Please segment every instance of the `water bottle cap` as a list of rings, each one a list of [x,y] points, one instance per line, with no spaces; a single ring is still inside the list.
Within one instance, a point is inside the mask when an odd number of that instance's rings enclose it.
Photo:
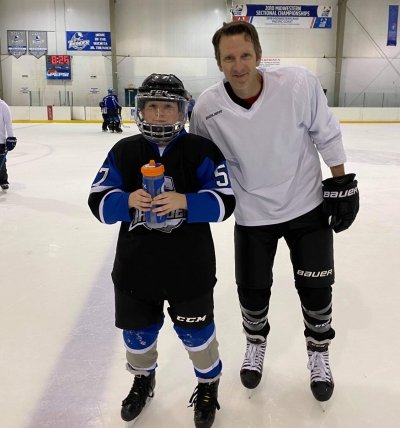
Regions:
[[[146,164],[141,167],[141,171],[144,176],[158,176],[163,174],[164,172],[164,165],[160,163],[156,163],[154,160],[150,160],[148,164]]]

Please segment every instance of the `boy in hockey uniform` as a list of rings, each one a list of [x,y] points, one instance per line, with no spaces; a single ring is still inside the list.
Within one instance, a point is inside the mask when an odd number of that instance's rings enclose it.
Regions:
[[[0,99],[0,187],[4,190],[9,189],[8,174],[6,164],[6,160],[7,152],[12,150],[16,147],[17,140],[14,134],[12,126],[12,121],[10,109],[6,102]]]
[[[226,157],[236,199],[235,218],[235,265],[236,281],[246,339],[246,351],[240,374],[243,385],[252,390],[261,380],[267,337],[270,330],[268,315],[273,279],[272,271],[278,240],[283,237],[289,247],[296,288],[300,299],[304,322],[312,393],[319,402],[328,401],[335,386],[330,368],[328,346],[336,334],[332,326],[332,286],[334,282],[333,247],[333,233],[347,229],[355,219],[359,206],[357,182],[354,174],[345,174],[344,164],[346,160],[339,123],[328,108],[326,98],[317,77],[302,67],[271,67],[264,71],[258,70],[262,53],[257,32],[253,25],[244,21],[234,21],[223,25],[214,35],[212,40],[218,65],[226,79],[209,88],[198,98],[190,122],[190,131],[214,141]],[[330,169],[333,176],[321,182],[322,176],[319,154]]]
[[[213,314],[213,288],[216,282],[215,254],[209,222],[225,221],[234,211],[235,201],[228,176],[224,157],[214,143],[201,137],[188,134],[184,128],[187,110],[186,92],[181,81],[175,75],[153,74],[144,80],[136,99],[136,122],[141,134],[122,139],[112,148],[93,182],[89,198],[89,205],[93,213],[101,222],[109,224],[120,221],[121,225],[112,275],[115,295],[116,326],[122,329],[126,348],[127,367],[135,376],[131,391],[122,403],[121,416],[126,421],[134,420],[141,412],[146,403],[153,395],[157,362],[157,338],[164,319],[163,302],[168,300],[168,312],[178,336],[186,349],[193,364],[198,384],[190,400],[194,410],[194,420],[196,428],[209,428],[213,423],[218,405],[217,394],[222,365],[219,356]],[[165,166],[165,191],[153,199],[142,188],[141,166],[153,159]],[[167,217],[166,226],[160,229],[152,229],[145,222],[144,213],[150,210]]]

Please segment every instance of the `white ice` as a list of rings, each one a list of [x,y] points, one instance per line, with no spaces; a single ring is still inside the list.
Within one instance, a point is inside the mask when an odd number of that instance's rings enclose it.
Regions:
[[[0,426],[6,428],[112,428],[133,426],[119,419],[120,405],[130,388],[133,378],[124,368],[125,354],[120,331],[114,327],[113,292],[110,276],[119,225],[108,226],[98,223],[86,205],[89,187],[107,152],[121,136],[101,133],[100,124],[14,124],[19,145],[8,156],[10,191],[0,193]],[[217,412],[214,428],[316,428],[400,427],[400,336],[397,329],[400,324],[400,232],[400,124],[342,124],[348,156],[347,172],[357,172],[361,198],[360,214],[351,229],[335,236],[336,283],[334,287],[334,327],[337,335],[331,346],[331,363],[336,385],[334,394],[324,414],[310,392],[301,310],[294,286],[288,252],[283,241],[279,246],[274,271],[274,282],[269,319],[271,324],[262,383],[250,398],[240,383],[239,372],[245,346],[234,279],[232,220],[213,226],[218,262],[218,281],[215,291],[215,315],[221,355],[224,365],[219,394],[221,410]],[[134,427],[151,428],[193,427],[193,409],[186,406],[196,384],[190,362],[167,317],[159,341],[159,362],[155,398]],[[122,136],[138,132],[132,123]]]

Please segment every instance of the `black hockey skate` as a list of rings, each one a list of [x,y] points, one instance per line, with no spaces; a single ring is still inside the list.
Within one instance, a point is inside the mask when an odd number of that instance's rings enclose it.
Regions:
[[[257,387],[261,380],[262,376],[264,356],[265,356],[266,340],[263,341],[259,340],[255,340],[247,338],[246,346],[246,350],[244,360],[240,371],[240,375],[241,381],[244,386],[249,389],[253,389]]]
[[[154,397],[155,379],[155,372],[153,372],[148,376],[140,375],[136,375],[134,381],[133,385],[127,397],[123,400],[122,404],[121,413],[121,417],[123,420],[128,422],[133,420],[138,417],[148,402]]]
[[[220,406],[217,400],[218,394],[219,379],[210,383],[201,383],[199,382],[190,399],[190,407],[194,406],[194,422],[196,428],[209,428],[212,426],[215,419],[216,409],[220,410]]]
[[[328,349],[329,343],[313,341],[307,341],[307,351],[309,359],[308,366],[307,366],[310,371],[310,388],[316,400],[320,402],[326,402],[331,398],[334,388],[334,383],[329,363],[329,351]]]
[[[8,190],[9,188],[9,183],[4,183],[0,185],[0,186],[2,189],[3,190]]]

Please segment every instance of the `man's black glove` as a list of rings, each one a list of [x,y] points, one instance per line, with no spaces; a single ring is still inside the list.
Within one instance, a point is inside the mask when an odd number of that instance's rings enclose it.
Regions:
[[[329,178],[323,181],[323,199],[324,197],[323,208],[324,212],[328,216],[330,225],[336,233],[338,233],[349,228],[355,219],[359,210],[359,193],[357,185],[357,180],[355,180],[355,174],[347,174],[343,176]]]
[[[10,151],[14,149],[16,145],[17,141],[16,137],[7,137],[6,140],[6,146],[8,151]]]

